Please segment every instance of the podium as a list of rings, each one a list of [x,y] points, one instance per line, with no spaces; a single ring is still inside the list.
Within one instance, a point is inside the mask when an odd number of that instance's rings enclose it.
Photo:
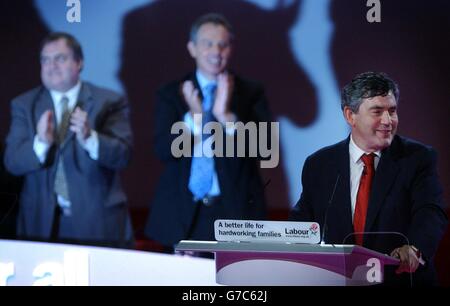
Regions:
[[[141,251],[77,245],[0,239],[0,287],[5,286],[53,285],[58,286],[68,285],[73,286],[150,286],[212,286],[216,285],[213,272],[214,268],[214,262],[208,259],[147,252]]]
[[[182,240],[176,247],[176,251],[187,251],[210,252],[215,253],[216,276],[216,282],[225,285],[251,285],[260,286],[271,285],[349,286],[365,286],[383,283],[384,265],[399,265],[399,260],[384,254],[356,245],[342,245],[298,244],[267,242],[229,242],[207,241],[194,241]]]

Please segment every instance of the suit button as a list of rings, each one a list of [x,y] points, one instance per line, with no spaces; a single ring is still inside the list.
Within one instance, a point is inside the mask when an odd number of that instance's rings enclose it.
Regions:
[[[202,200],[202,203],[206,206],[210,206],[211,204],[211,202],[209,198],[208,197],[204,197]]]

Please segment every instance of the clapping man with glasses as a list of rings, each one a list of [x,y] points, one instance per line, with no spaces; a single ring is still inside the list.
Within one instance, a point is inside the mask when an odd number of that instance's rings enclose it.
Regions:
[[[20,198],[20,206],[17,230],[19,238],[122,247],[130,247],[133,243],[132,230],[125,196],[119,180],[119,171],[127,166],[130,156],[132,137],[128,113],[128,104],[122,96],[110,90],[98,87],[90,83],[81,81],[80,76],[84,61],[82,49],[78,41],[68,33],[52,33],[42,41],[40,57],[42,85],[35,88],[15,98],[11,104],[11,126],[7,137],[4,161],[6,168],[15,175],[24,177],[24,185]]]

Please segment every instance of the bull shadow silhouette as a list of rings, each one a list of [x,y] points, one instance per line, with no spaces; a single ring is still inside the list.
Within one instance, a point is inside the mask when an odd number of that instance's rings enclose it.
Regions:
[[[18,95],[40,84],[40,65],[39,61],[40,41],[48,34],[49,30],[38,14],[31,0],[8,2],[0,2],[0,36],[2,43],[0,54],[0,65],[2,72],[0,76],[0,170],[0,238],[14,239],[16,232],[16,222],[19,206],[18,201],[22,184],[22,179],[11,175],[7,172],[3,165],[4,142],[10,123],[10,101]]]
[[[302,104],[302,101],[316,101],[314,90],[308,79],[296,62],[290,46],[288,32],[298,15],[301,1],[297,1],[286,7],[281,0],[274,10],[265,10],[253,4],[238,0],[164,0],[154,2],[134,10],[125,16],[123,26],[122,65],[120,69],[119,76],[128,96],[132,109],[132,123],[135,135],[135,151],[132,164],[125,174],[125,183],[131,202],[135,206],[145,207],[150,202],[154,188],[162,169],[162,165],[152,153],[152,135],[154,104],[154,95],[158,87],[165,83],[178,78],[195,69],[194,62],[186,50],[190,27],[194,20],[203,14],[210,12],[222,13],[232,23],[235,34],[234,52],[231,62],[231,69],[241,75],[262,82],[265,86],[270,108],[275,119],[279,116],[286,116],[301,127],[312,123],[316,115],[317,103]],[[263,179],[272,181],[266,190],[267,205],[273,210],[280,209],[286,211],[289,205],[286,179],[280,162],[277,168],[262,170]]]

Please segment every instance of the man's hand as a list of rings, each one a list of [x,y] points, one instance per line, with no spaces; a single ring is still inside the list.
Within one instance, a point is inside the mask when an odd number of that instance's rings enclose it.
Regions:
[[[232,76],[227,73],[223,73],[218,76],[217,90],[214,105],[212,111],[213,115],[222,123],[229,121],[233,121],[234,115],[229,111],[229,107],[233,91],[234,85],[234,81]]]
[[[44,142],[49,145],[52,145],[55,139],[55,135],[54,133],[55,131],[53,119],[53,112],[50,110],[46,110],[41,116],[38,122],[37,127],[37,131],[38,139],[43,142]]]
[[[78,141],[83,144],[87,138],[91,135],[91,129],[88,122],[87,113],[77,106],[76,108],[73,112],[70,119],[70,130],[75,133]]]
[[[420,262],[418,255],[417,249],[415,247],[407,245],[403,245],[402,247],[394,249],[391,253],[391,256],[395,257],[399,259],[400,259],[400,265],[398,269],[396,271],[397,274],[404,273],[402,272],[412,273],[416,271],[419,266]]]
[[[182,86],[181,90],[185,100],[189,108],[192,115],[196,114],[201,114],[202,112],[202,108],[201,101],[199,95],[199,90],[195,88],[195,87],[192,81],[188,80],[183,83]]]

